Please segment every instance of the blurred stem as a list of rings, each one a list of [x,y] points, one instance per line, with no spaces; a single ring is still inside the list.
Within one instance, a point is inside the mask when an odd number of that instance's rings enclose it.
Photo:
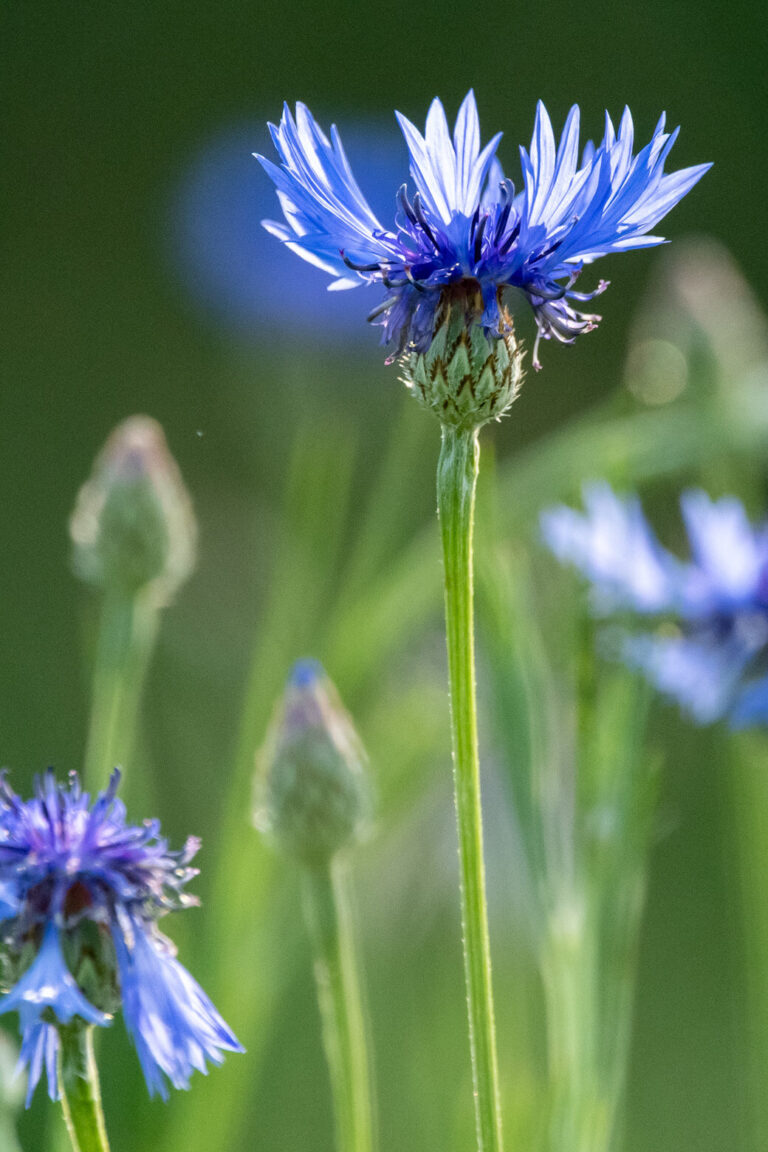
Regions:
[[[91,710],[84,773],[86,787],[93,791],[104,788],[111,770],[118,765],[125,769],[129,766],[136,737],[137,721],[142,690],[157,633],[159,610],[156,602],[145,589],[132,596],[119,591],[107,589],[103,597],[92,687]]]
[[[581,684],[579,705],[581,727],[573,797],[562,825],[557,817],[546,834],[549,843],[559,840],[570,845],[564,859],[553,853],[546,889],[551,894],[539,951],[547,1012],[549,1078],[551,1091],[550,1152],[609,1152],[618,1145],[630,1043],[638,944],[644,904],[657,793],[657,763],[647,750],[645,737],[649,689],[630,672],[601,668],[592,694],[587,684]],[[561,778],[560,791],[568,788],[567,780]]]
[[[73,1152],[109,1152],[109,1148],[101,1102],[99,1079],[93,1049],[93,1027],[79,1022],[75,1019],[72,1024],[59,1027],[58,1073],[64,1117]]]
[[[14,1125],[12,1121],[4,1117],[0,1118],[0,1147],[5,1152],[21,1152],[21,1146],[16,1135]]]
[[[746,1035],[749,1078],[749,1097],[752,1131],[751,1147],[762,1149],[768,1147],[768,1100],[765,1093],[768,1080],[768,904],[765,880],[768,869],[768,779],[766,775],[766,742],[763,733],[749,732],[732,737],[735,751],[727,778],[732,810],[732,829],[737,862],[739,899],[745,958]]]
[[[599,1023],[595,1016],[593,975],[595,966],[587,954],[590,941],[578,923],[568,924],[568,910],[562,908],[551,924],[542,959],[542,968],[547,1005],[549,1077],[552,1092],[550,1142],[551,1152],[607,1152],[610,1145],[614,1108],[609,1085],[600,1083],[596,1074]]]
[[[502,1152],[502,1134],[492,988],[490,945],[486,902],[475,688],[473,586],[473,522],[479,459],[478,431],[443,426],[437,481],[438,510],[443,544],[446,624],[450,690],[455,797],[458,827],[464,960],[469,1019],[469,1034],[479,1152]]]
[[[372,1152],[374,1147],[371,1079],[365,1024],[346,875],[343,864],[337,860],[305,866],[303,879],[305,913],[314,949],[314,966],[323,1031],[323,1039],[330,1075],[339,1152]]]

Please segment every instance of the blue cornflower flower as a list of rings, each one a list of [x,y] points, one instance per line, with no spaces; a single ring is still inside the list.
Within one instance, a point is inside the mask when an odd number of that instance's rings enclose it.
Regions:
[[[712,501],[704,491],[690,489],[681,496],[682,514],[693,558],[687,563],[676,558],[660,545],[646,522],[638,498],[617,496],[607,484],[592,484],[584,487],[585,514],[561,506],[544,511],[541,521],[544,538],[559,560],[573,564],[592,582],[594,611],[603,616],[619,611],[658,617],[663,626],[655,632],[621,634],[620,653],[629,664],[640,668],[661,691],[675,699],[702,725],[726,717],[734,728],[768,723],[768,523],[753,529],[740,502],[733,497]]]
[[[538,340],[554,338],[570,344],[577,334],[594,328],[601,317],[578,310],[608,285],[602,280],[592,292],[580,293],[573,288],[585,264],[610,253],[662,244],[663,237],[648,234],[710,167],[707,163],[664,175],[664,165],[680,130],[667,133],[663,114],[649,143],[635,156],[632,114],[625,108],[617,133],[607,113],[604,138],[597,148],[589,141],[579,156],[579,107],[571,108],[558,146],[545,106],[539,101],[530,152],[521,147],[523,179],[521,191],[504,174],[495,153],[501,133],[482,148],[476,102],[471,90],[460,107],[452,139],[443,106],[436,98],[429,109],[424,136],[406,117],[396,113],[410,154],[410,171],[416,190],[412,197],[404,183],[397,194],[398,209],[393,227],[382,227],[354,178],[335,125],[328,139],[304,104],[297,104],[295,119],[286,105],[279,126],[269,125],[281,165],[257,156],[276,187],[286,223],[264,221],[264,227],[299,255],[335,277],[331,289],[351,288],[363,283],[381,283],[387,293],[370,317],[383,325],[382,342],[396,346],[389,362],[404,353],[426,353],[434,332],[442,292],[449,285],[464,284],[473,321],[482,324],[488,338],[502,338],[512,331],[512,320],[505,299],[506,288],[522,289],[533,309],[538,331],[533,363],[538,369]]]
[[[167,1097],[167,1080],[176,1088],[187,1088],[192,1070],[206,1071],[206,1060],[221,1064],[224,1050],[243,1051],[238,1041],[196,982],[175,959],[173,945],[158,931],[157,920],[168,911],[197,903],[182,890],[197,871],[188,865],[200,844],[191,837],[181,851],[170,852],[155,820],[136,827],[127,823],[124,805],[115,797],[120,775],[115,771],[108,787],[92,804],[73,773],[66,787],[49,770],[37,784],[35,797],[25,802],[15,795],[4,779],[0,782],[0,977],[6,993],[0,999],[0,1014],[18,1011],[22,1038],[20,1064],[29,1070],[28,1104],[45,1066],[51,1098],[57,1099],[58,1027],[77,1019],[92,1025],[107,1026],[120,1006],[137,1049],[150,1093]]]

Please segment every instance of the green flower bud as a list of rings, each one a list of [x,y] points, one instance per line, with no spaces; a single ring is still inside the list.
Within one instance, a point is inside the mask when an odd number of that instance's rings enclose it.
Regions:
[[[271,833],[285,850],[307,864],[326,861],[362,836],[370,814],[370,795],[366,776],[367,758],[351,719],[343,707],[333,684],[317,662],[304,660],[296,663],[258,759],[256,827]]]
[[[417,399],[436,414],[441,423],[457,427],[474,429],[505,414],[518,394],[522,383],[522,351],[515,338],[510,314],[499,304],[507,328],[501,338],[487,338],[479,320],[482,314],[482,298],[478,286],[475,290],[464,281],[445,288],[438,308],[434,336],[427,352],[406,354],[403,358],[403,381]]]
[[[196,525],[190,500],[176,463],[169,451],[161,425],[147,416],[134,416],[117,425],[95,463],[92,475],[81,489],[69,525],[74,548],[74,567],[78,575],[87,582],[130,595],[149,586],[160,603],[167,603],[195,565]]]

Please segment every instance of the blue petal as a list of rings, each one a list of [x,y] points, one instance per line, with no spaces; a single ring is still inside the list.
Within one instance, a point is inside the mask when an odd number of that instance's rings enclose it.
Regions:
[[[410,157],[410,171],[423,202],[432,217],[445,223],[450,223],[452,214],[438,157],[434,157],[427,141],[410,121],[398,112],[396,115],[404,136]]]
[[[628,639],[624,654],[628,663],[641,669],[659,690],[675,700],[701,725],[707,725],[720,719],[728,712],[745,665],[744,653],[738,646],[720,644],[683,637],[664,637],[638,636]]]
[[[314,253],[324,260],[334,259],[334,272],[341,274],[348,270],[340,255],[342,251],[356,263],[365,264],[392,256],[392,245],[384,239],[385,233],[354,178],[338,133],[332,129],[332,140],[327,139],[304,104],[297,104],[295,120],[286,106],[279,126],[270,125],[274,143],[282,162],[281,168],[262,156],[256,156],[277,187],[288,224],[300,245],[296,250],[307,259],[307,253]]]
[[[18,891],[18,884],[16,880],[10,880],[2,879],[0,882],[0,922],[13,918],[17,915],[20,907],[20,899]]]
[[[509,253],[508,281],[529,292],[542,336],[563,338],[587,329],[578,313],[558,319],[559,312],[538,303],[536,297],[548,298],[536,290],[542,283],[558,281],[569,275],[569,266],[587,263],[612,252],[662,243],[663,237],[646,235],[710,167],[702,164],[667,177],[662,169],[677,134],[664,134],[662,118],[649,144],[633,159],[634,127],[629,109],[625,109],[617,136],[607,113],[604,139],[598,149],[585,148],[581,169],[576,170],[577,124],[572,112],[569,116],[554,166],[554,140],[547,111],[539,104],[529,158],[522,149],[526,191],[518,243]]]
[[[424,137],[403,114],[396,113],[409,150],[412,176],[431,223],[448,228],[455,244],[466,239],[466,223],[478,207],[484,186],[501,134],[496,134],[481,152],[479,122],[474,94],[471,90],[463,101],[457,118],[452,143],[443,106],[437,98],[429,108]]]
[[[743,728],[768,725],[768,675],[746,687],[737,697],[729,714],[729,721],[732,728]]]
[[[129,948],[118,929],[114,935],[121,982],[125,1024],[135,1044],[150,1094],[168,1098],[165,1076],[174,1087],[186,1089],[193,1069],[207,1073],[206,1060],[220,1065],[225,1050],[240,1052],[245,1051],[206,995],[186,970],[163,947],[159,940],[151,939],[141,927],[134,924],[133,939]]]
[[[455,203],[462,206],[461,210],[466,212],[464,205],[469,201],[475,163],[480,151],[480,135],[479,118],[474,93],[470,90],[461,105],[458,113],[454,131],[454,144],[456,159],[456,172]]]
[[[751,526],[741,503],[735,497],[713,501],[702,490],[688,490],[681,498],[681,508],[697,568],[697,580],[691,583],[689,594],[690,606],[695,611],[710,610],[719,606],[748,604],[756,597],[768,566],[768,542],[764,533],[759,537]]]
[[[552,192],[553,210],[559,208],[563,199],[573,191],[573,183],[577,172],[580,116],[580,111],[578,105],[573,105],[569,112],[558,149],[555,169],[552,181]]]
[[[45,1069],[47,1079],[49,1099],[56,1102],[60,1097],[57,1068],[58,1042],[58,1033],[55,1026],[38,1019],[24,1028],[17,1073],[27,1069],[28,1083],[25,1105],[29,1108],[36,1088]]]
[[[554,135],[550,118],[544,104],[539,100],[537,107],[535,125],[530,154],[532,169],[531,179],[532,183],[532,191],[529,222],[535,222],[539,217],[549,194],[554,174],[556,153]]]
[[[596,609],[602,613],[625,607],[644,613],[655,613],[673,607],[677,600],[681,581],[681,569],[675,559],[663,550],[652,534],[637,499],[618,497],[607,484],[593,483],[584,487],[585,515],[563,506],[547,510],[541,514],[541,529],[545,542],[558,558],[574,565],[592,582]]]
[[[41,947],[33,963],[9,992],[0,1001],[0,1015],[12,1011],[19,1011],[22,1029],[37,1021],[44,1010],[50,1008],[62,1023],[69,1023],[75,1015],[91,1024],[105,1026],[111,1022],[109,1017],[89,1003],[80,991],[65,962],[57,929],[52,921],[46,927]]]

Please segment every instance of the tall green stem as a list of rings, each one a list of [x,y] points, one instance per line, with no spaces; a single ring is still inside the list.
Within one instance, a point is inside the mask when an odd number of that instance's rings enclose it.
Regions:
[[[314,950],[314,966],[322,1024],[324,1045],[330,1074],[339,1152],[374,1152],[372,1093],[365,1020],[347,884],[343,864],[336,860],[304,867],[304,906]]]
[[[109,1147],[102,1108],[98,1073],[93,1052],[93,1027],[74,1021],[71,1025],[59,1027],[59,1038],[58,1073],[64,1117],[73,1152],[109,1152]]]
[[[486,903],[475,690],[472,545],[475,496],[479,461],[477,431],[443,426],[437,481],[438,508],[443,542],[446,623],[451,705],[455,797],[458,827],[465,976],[468,1002],[470,1044],[479,1152],[502,1152],[502,1134],[492,988],[490,946]]]
[[[141,693],[157,631],[158,607],[145,590],[132,595],[107,589],[103,599],[93,678],[91,710],[84,773],[86,785],[91,791],[103,788],[112,769],[118,765],[127,766],[133,751]]]

